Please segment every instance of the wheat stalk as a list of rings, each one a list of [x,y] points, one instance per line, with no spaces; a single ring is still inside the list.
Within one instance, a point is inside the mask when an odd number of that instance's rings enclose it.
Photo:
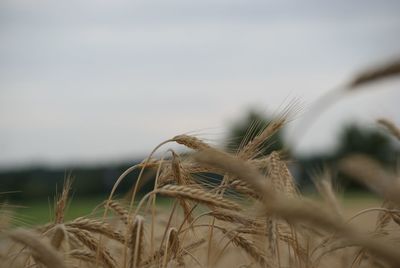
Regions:
[[[139,265],[141,261],[143,249],[143,245],[144,225],[144,221],[143,217],[139,216],[137,216],[131,229],[130,234],[130,241],[131,253],[129,261],[129,267],[134,268],[139,267]]]

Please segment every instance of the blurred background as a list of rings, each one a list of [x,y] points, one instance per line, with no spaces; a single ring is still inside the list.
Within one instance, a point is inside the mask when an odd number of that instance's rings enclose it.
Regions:
[[[87,0],[55,1],[1,0],[0,8],[0,192],[16,192],[1,195],[3,199],[40,198],[51,197],[69,173],[75,177],[74,190],[76,194],[97,196],[108,192],[119,174],[127,167],[142,160],[159,143],[178,134],[189,133],[219,145],[240,132],[254,118],[268,121],[290,105],[295,112],[291,121],[277,138],[280,145],[296,144],[291,153],[298,163],[307,166],[329,162],[344,154],[354,151],[367,152],[389,166],[395,165],[399,149],[387,133],[375,125],[375,119],[385,117],[400,125],[400,79],[396,78],[373,84],[346,96],[327,108],[297,141],[295,133],[300,129],[303,116],[319,97],[351,80],[355,73],[400,56],[400,1],[379,1],[248,1],[225,0],[201,1],[123,1]],[[299,181],[306,180],[306,172],[296,170]],[[132,185],[130,180],[121,190]]]

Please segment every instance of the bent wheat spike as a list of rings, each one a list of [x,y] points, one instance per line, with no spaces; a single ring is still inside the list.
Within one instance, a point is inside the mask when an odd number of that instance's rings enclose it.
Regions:
[[[235,232],[230,232],[226,230],[222,230],[233,243],[234,244],[238,247],[242,248],[245,252],[255,260],[262,266],[260,267],[271,267],[269,263],[266,259],[265,255],[261,250],[256,247],[252,241],[246,239],[241,235]]]
[[[80,250],[77,249],[70,251],[69,254],[70,257],[94,264],[96,263],[96,255],[94,252],[86,250]]]
[[[127,210],[120,204],[117,201],[111,200],[105,203],[105,207],[108,207],[112,209],[115,213],[119,215],[120,219],[124,222],[125,225],[128,225],[129,219],[129,214]]]
[[[184,145],[189,148],[196,150],[201,150],[209,148],[211,148],[212,147],[203,141],[195,137],[187,135],[177,135],[179,136],[175,136],[172,140],[180,144]]]
[[[168,196],[184,198],[209,205],[219,207],[236,210],[241,210],[240,206],[232,201],[226,199],[216,194],[212,194],[203,190],[197,188],[193,188],[186,186],[167,185],[155,191],[157,193]]]
[[[58,224],[63,223],[64,219],[65,210],[67,205],[68,198],[69,192],[71,188],[71,179],[69,178],[67,178],[66,183],[65,181],[61,196],[59,198],[56,203],[55,210],[55,223]]]
[[[383,119],[378,119],[377,122],[381,125],[387,128],[392,135],[398,140],[400,141],[400,128],[397,127],[394,123],[389,120],[382,118]]]
[[[137,216],[134,223],[132,227],[131,233],[130,240],[131,253],[129,261],[129,266],[130,268],[134,268],[139,267],[140,261],[141,263],[143,248],[143,239],[144,229],[143,224],[144,226],[144,221],[143,217],[139,216]]]
[[[283,126],[285,122],[285,118],[281,118],[277,120],[272,122],[257,136],[251,141],[245,145],[243,149],[239,151],[238,156],[240,158],[245,159],[249,159],[253,158],[259,154],[260,146],[264,144],[264,142],[274,134]]]
[[[349,86],[350,89],[355,89],[355,88],[368,83],[375,82],[375,81],[387,78],[398,75],[400,75],[400,59],[396,60],[383,65],[376,68],[373,68],[360,74],[356,77],[352,81]]]
[[[76,228],[89,231],[94,233],[98,233],[102,234],[111,239],[113,239],[123,244],[125,243],[125,240],[123,236],[120,232],[114,231],[112,227],[108,224],[104,222],[98,220],[94,220],[80,217],[69,223],[66,223],[66,226],[69,227]]]
[[[108,268],[112,268],[116,267],[116,263],[110,252],[106,248],[99,244],[99,241],[93,237],[89,231],[71,227],[67,227],[67,231],[74,235],[81,243],[94,252],[99,252],[100,261]]]
[[[173,158],[172,159],[172,164],[171,162],[173,174],[178,185],[181,185],[186,186],[190,184],[190,180],[189,177],[182,168],[179,157],[176,153],[172,151]],[[184,212],[185,217],[189,223],[193,221],[193,218],[191,214],[191,207],[189,203],[185,199],[179,198],[179,202]]]
[[[219,220],[225,221],[228,222],[241,224],[245,226],[252,226],[256,228],[261,228],[263,224],[261,224],[260,219],[256,219],[248,217],[248,216],[233,212],[234,211],[228,210],[215,209],[208,214],[211,216],[213,216]]]

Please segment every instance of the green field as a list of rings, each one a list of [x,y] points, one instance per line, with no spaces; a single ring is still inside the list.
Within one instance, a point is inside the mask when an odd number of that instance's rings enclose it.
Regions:
[[[35,225],[47,223],[52,221],[54,214],[54,200],[49,200],[23,201],[13,204],[18,206],[15,210],[14,215],[16,219],[15,224],[20,226],[23,225]],[[101,215],[102,207],[96,208],[107,198],[103,196],[98,196],[96,197],[88,197],[74,198],[70,200],[65,214],[65,220],[67,221],[75,218],[92,214],[97,216]],[[348,193],[339,197],[340,202],[344,209],[347,216],[351,215],[362,209],[370,207],[379,206],[380,204],[379,198],[369,193],[359,192],[361,193]],[[158,205],[163,204],[167,206],[172,201],[169,199],[157,198]],[[311,198],[319,198],[314,195],[310,195]],[[138,197],[139,200],[142,197]]]
[[[17,203],[18,207],[16,210],[14,215],[16,216],[17,220],[16,225],[30,225],[43,224],[49,222],[53,219],[54,213],[54,200],[36,200],[34,201],[24,202],[22,201]],[[74,219],[74,218],[87,215],[91,213],[95,208],[98,205],[104,200],[102,197],[88,197],[84,198],[74,199],[69,202],[65,215],[66,220]]]
[[[14,210],[15,221],[15,225],[19,226],[28,225],[26,226],[44,224],[52,221],[54,214],[54,199],[46,201],[47,200],[23,201],[13,204],[18,207]],[[108,197],[100,196],[94,197],[74,198],[70,200],[65,214],[65,219],[66,221],[74,219],[78,217],[89,215],[98,216],[102,215],[102,202]],[[157,198],[157,205],[167,206],[171,203],[171,199]],[[136,199],[140,199],[140,196]]]

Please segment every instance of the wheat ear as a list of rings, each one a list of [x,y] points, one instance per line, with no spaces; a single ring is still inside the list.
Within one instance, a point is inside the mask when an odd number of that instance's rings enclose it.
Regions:
[[[219,207],[236,210],[241,210],[240,206],[234,202],[224,198],[219,195],[210,193],[198,188],[194,188],[186,186],[167,185],[155,191],[155,192],[163,195],[175,197],[184,198],[208,205],[212,206]]]

